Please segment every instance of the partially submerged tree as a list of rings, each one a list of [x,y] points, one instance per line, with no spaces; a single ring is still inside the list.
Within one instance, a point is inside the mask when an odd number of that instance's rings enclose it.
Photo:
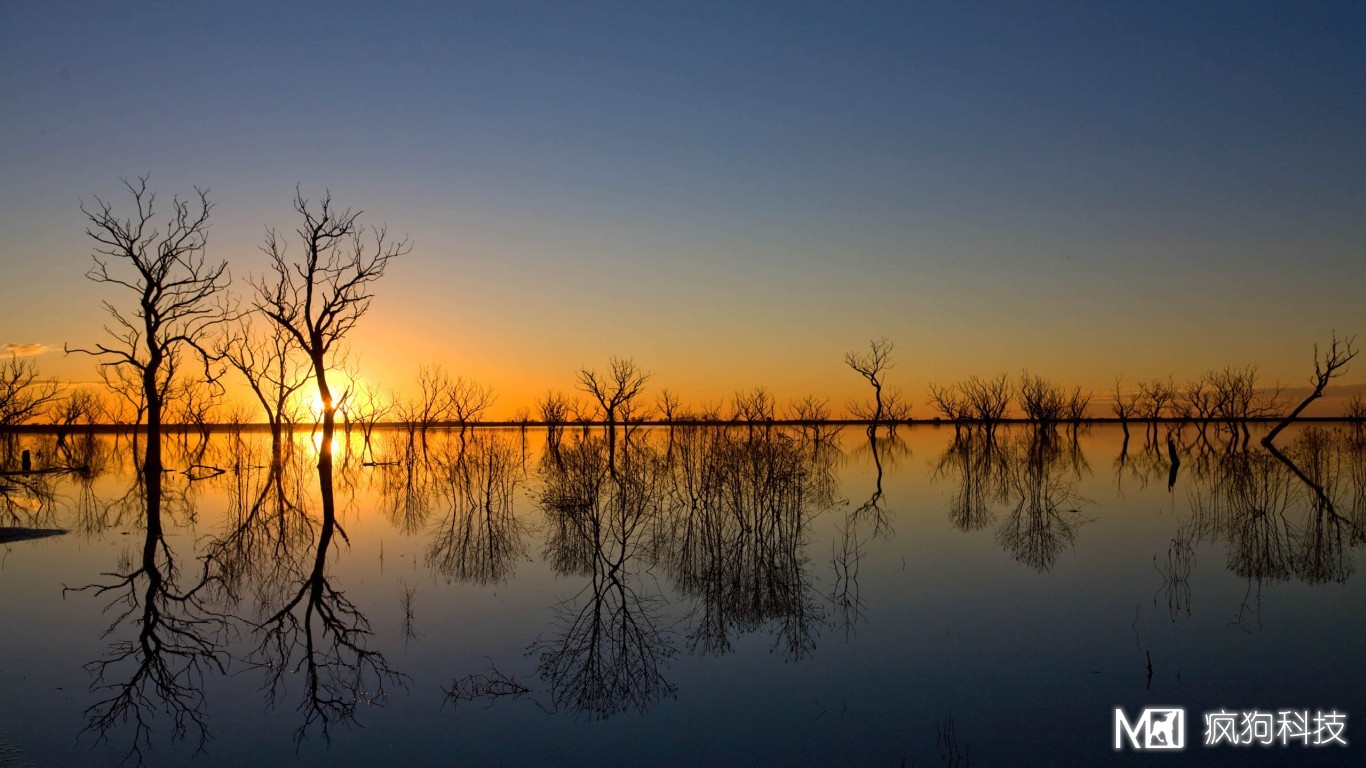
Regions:
[[[657,399],[657,409],[660,415],[661,420],[671,424],[679,417],[681,410],[681,401],[677,394],[667,389],[662,389]]]
[[[277,442],[282,438],[283,426],[289,417],[289,406],[296,393],[308,383],[308,361],[300,355],[297,340],[282,326],[272,321],[264,331],[253,329],[249,323],[241,322],[224,340],[219,351],[223,358],[244,377],[266,416],[273,438]]]
[[[160,432],[165,404],[178,361],[186,354],[198,357],[204,364],[204,379],[214,381],[210,368],[209,337],[214,328],[228,319],[228,312],[220,301],[230,279],[225,261],[213,262],[205,257],[209,215],[212,208],[205,189],[195,188],[194,202],[173,198],[164,230],[156,225],[155,194],[148,190],[145,175],[135,183],[123,182],[133,199],[133,215],[125,217],[116,216],[112,205],[97,197],[93,207],[80,206],[88,221],[86,234],[95,241],[94,265],[86,274],[94,282],[120,287],[131,293],[130,309],[121,309],[109,300],[103,303],[115,323],[105,328],[110,341],[87,348],[67,348],[67,352],[78,352],[102,358],[101,369],[129,368],[140,383],[140,397],[146,416],[147,445],[144,471],[149,479],[161,476]]]
[[[384,227],[368,228],[359,222],[362,211],[336,210],[328,193],[316,205],[297,191],[293,206],[302,220],[296,231],[303,251],[297,259],[290,259],[285,239],[275,230],[269,230],[263,250],[270,257],[273,276],[253,280],[256,308],[292,336],[309,360],[322,406],[323,432],[319,459],[330,459],[339,397],[327,375],[334,370],[339,346],[369,308],[374,284],[383,275],[392,259],[410,252],[409,240],[392,240]]]
[[[994,432],[995,426],[1003,419],[1013,397],[1012,388],[1007,374],[1001,374],[993,379],[983,379],[976,376],[970,377],[961,387],[971,415],[990,433]]]
[[[1061,421],[1067,409],[1067,399],[1062,388],[1040,376],[1032,375],[1025,371],[1021,376],[1017,390],[1019,403],[1027,419],[1045,424]]]
[[[593,398],[598,404],[601,416],[610,428],[616,424],[624,408],[628,409],[643,390],[651,374],[642,372],[633,359],[612,357],[609,362],[610,370],[606,375],[599,374],[596,370],[582,369],[578,372],[579,388]]]
[[[870,431],[874,429],[887,418],[886,398],[883,393],[885,372],[894,366],[891,356],[894,345],[890,340],[884,338],[870,341],[868,352],[848,352],[844,358],[845,364],[868,381],[874,391],[874,398],[870,409],[851,407],[851,410],[866,412],[860,414],[866,417],[870,424]]]
[[[1115,384],[1115,397],[1111,407],[1113,412],[1120,422],[1125,437],[1126,443],[1129,435],[1128,428],[1128,421],[1137,415],[1139,407],[1140,392],[1123,392],[1121,385],[1121,379],[1117,378]]]
[[[16,426],[43,414],[45,410],[59,400],[62,388],[56,381],[40,379],[36,363],[29,359],[22,359],[12,354],[7,362],[0,366],[0,429]]]
[[[1321,353],[1317,343],[1314,348],[1314,357],[1315,371],[1309,382],[1313,388],[1310,394],[1305,398],[1280,422],[1263,438],[1262,443],[1269,446],[1280,432],[1302,413],[1307,406],[1322,395],[1331,380],[1345,372],[1348,365],[1356,356],[1359,350],[1354,348],[1355,336],[1349,336],[1341,340],[1333,333],[1330,347]]]
[[[735,393],[732,421],[751,423],[760,422],[772,422],[775,416],[775,403],[771,394],[761,385],[748,392],[743,391]]]
[[[51,419],[57,433],[58,441],[61,442],[70,430],[81,425],[88,426],[93,425],[100,415],[100,403],[95,394],[85,389],[74,389],[52,408]]]
[[[578,376],[580,389],[590,395],[596,401],[605,422],[608,436],[609,465],[615,473],[616,445],[616,427],[618,420],[627,421],[630,414],[637,407],[635,402],[642,392],[650,376],[641,370],[633,359],[612,357],[610,361],[610,371],[605,375],[601,375],[594,370],[580,369]]]
[[[448,387],[447,394],[450,416],[460,427],[463,434],[466,427],[479,421],[483,414],[496,402],[496,396],[491,387],[466,380],[462,377],[457,377]]]
[[[966,396],[959,385],[953,384],[942,386],[931,382],[928,386],[929,396],[928,402],[944,419],[954,422],[956,426],[971,418],[971,406]]]

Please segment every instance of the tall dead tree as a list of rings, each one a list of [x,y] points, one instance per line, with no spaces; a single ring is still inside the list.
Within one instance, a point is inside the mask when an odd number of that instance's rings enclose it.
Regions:
[[[886,401],[883,394],[883,374],[895,365],[890,357],[894,346],[890,340],[883,338],[869,342],[869,349],[868,353],[854,352],[845,353],[844,361],[849,367],[868,381],[874,390],[874,400],[869,429],[871,434],[887,418]]]
[[[270,259],[273,276],[252,280],[256,309],[289,333],[309,360],[323,410],[323,427],[319,461],[330,463],[338,398],[327,375],[333,370],[339,346],[370,306],[374,283],[383,275],[392,260],[411,251],[408,239],[392,240],[384,227],[368,228],[359,222],[362,211],[337,210],[328,193],[315,205],[297,190],[293,207],[302,220],[296,232],[303,252],[291,260],[285,239],[275,230],[269,230],[263,250]]]
[[[1349,336],[1341,340],[1334,333],[1329,349],[1321,353],[1317,344],[1314,348],[1315,371],[1309,382],[1313,388],[1310,394],[1304,399],[1261,440],[1264,445],[1271,446],[1275,437],[1298,416],[1308,405],[1321,396],[1331,380],[1345,371],[1347,366],[1360,350],[1354,348],[1355,336]]]
[[[211,262],[205,256],[209,216],[212,208],[205,189],[196,188],[192,202],[174,197],[164,229],[156,225],[155,194],[147,189],[147,176],[123,184],[132,196],[133,214],[126,217],[117,216],[111,204],[97,197],[93,206],[80,205],[87,219],[86,234],[95,241],[94,265],[86,274],[92,281],[125,289],[131,296],[127,310],[106,299],[104,305],[114,322],[104,328],[110,340],[88,348],[67,348],[67,352],[78,352],[102,358],[101,369],[129,368],[140,382],[141,400],[145,409],[147,441],[144,474],[159,484],[161,469],[161,428],[164,408],[178,361],[191,354],[204,363],[204,377],[212,381],[208,340],[213,329],[228,319],[228,311],[220,300],[230,280],[226,262]]]
[[[642,371],[633,359],[612,357],[610,361],[610,371],[604,376],[594,370],[582,369],[578,372],[579,388],[594,398],[599,407],[607,428],[609,451],[609,466],[615,468],[616,427],[619,418],[630,411],[636,398],[641,394],[651,375]]]

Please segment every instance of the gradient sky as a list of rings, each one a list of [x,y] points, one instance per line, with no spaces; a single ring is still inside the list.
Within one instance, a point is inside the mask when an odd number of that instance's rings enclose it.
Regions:
[[[863,389],[840,357],[877,336],[896,341],[898,366],[891,377],[925,417],[924,384],[1021,368],[1094,389],[1170,373],[1180,380],[1226,364],[1258,363],[1265,377],[1300,384],[1312,369],[1312,344],[1366,328],[1366,5],[1351,3],[291,3],[0,3],[0,344],[92,344],[104,319],[99,298],[124,299],[83,279],[91,251],[78,205],[97,194],[124,205],[118,179],[146,173],[164,198],[206,185],[216,206],[209,248],[241,277],[265,268],[259,248],[266,225],[292,230],[292,190],[333,195],[416,245],[383,279],[371,313],[352,337],[365,374],[397,389],[426,361],[495,386],[505,414],[551,387],[571,390],[576,368],[630,355],[688,402],[711,400],[763,383],[784,400],[813,392],[840,404]],[[94,377],[90,359],[50,353],[36,358],[44,371],[75,380]],[[1359,363],[1345,381],[1366,381]]]

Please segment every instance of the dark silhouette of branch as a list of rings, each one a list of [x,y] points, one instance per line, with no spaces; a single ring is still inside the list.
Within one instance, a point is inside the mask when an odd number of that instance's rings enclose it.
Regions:
[[[40,416],[50,407],[57,404],[62,393],[62,387],[55,381],[40,380],[36,363],[30,359],[22,359],[11,353],[9,360],[0,367],[0,430],[24,423]]]
[[[844,363],[869,382],[874,391],[874,399],[871,408],[851,406],[851,410],[860,411],[862,416],[870,416],[870,430],[873,430],[887,418],[886,402],[883,394],[884,380],[884,373],[894,366],[891,356],[894,346],[890,340],[883,338],[869,342],[868,353],[854,352],[845,353]]]
[[[233,328],[220,343],[219,354],[245,379],[265,414],[274,439],[280,439],[283,432],[283,426],[290,417],[289,408],[292,399],[308,382],[308,362],[299,356],[299,348],[295,337],[277,323],[271,322],[264,332],[254,330],[249,322],[242,321]]]
[[[252,279],[256,309],[289,334],[309,360],[323,410],[323,430],[320,455],[330,458],[335,427],[335,414],[341,400],[327,378],[337,364],[335,351],[371,306],[374,283],[382,277],[392,260],[408,253],[412,247],[407,240],[392,240],[383,226],[371,230],[360,223],[361,211],[337,210],[329,192],[315,205],[296,190],[294,209],[302,220],[296,231],[303,251],[297,260],[290,260],[285,239],[275,230],[269,230],[263,250],[271,261],[272,277]]]
[[[1329,349],[1321,354],[1316,343],[1314,350],[1315,373],[1310,380],[1313,390],[1280,422],[1262,440],[1264,445],[1270,446],[1278,434],[1299,416],[1308,405],[1321,396],[1331,380],[1345,372],[1348,365],[1356,356],[1359,350],[1354,348],[1355,336],[1349,336],[1341,340],[1334,333]]]
[[[140,402],[147,418],[145,472],[161,472],[161,428],[164,410],[180,358],[189,351],[203,362],[203,379],[214,383],[217,377],[210,369],[209,335],[215,328],[230,319],[231,311],[220,301],[230,280],[226,262],[210,262],[205,255],[210,210],[207,191],[196,187],[194,203],[173,197],[170,216],[162,231],[155,226],[155,194],[148,190],[145,175],[135,183],[123,182],[132,197],[134,215],[122,218],[115,214],[113,206],[96,196],[94,207],[80,206],[89,223],[85,233],[95,241],[94,265],[86,274],[92,281],[125,289],[132,294],[132,309],[122,310],[107,300],[105,306],[114,323],[104,328],[111,341],[88,348],[65,347],[67,352],[78,352],[102,358],[101,369],[127,368],[140,383]]]

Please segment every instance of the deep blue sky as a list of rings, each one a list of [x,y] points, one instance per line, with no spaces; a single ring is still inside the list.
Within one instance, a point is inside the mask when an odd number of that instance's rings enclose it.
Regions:
[[[570,387],[575,366],[631,354],[690,399],[706,399],[765,382],[785,396],[857,392],[839,356],[876,335],[897,340],[903,387],[1022,367],[1103,390],[1114,381],[1256,361],[1271,378],[1302,379],[1312,342],[1366,326],[1366,6],[1361,3],[977,3],[571,4],[157,3],[0,3],[0,263],[5,274],[0,343],[89,343],[100,322],[98,289],[81,280],[88,256],[77,199],[97,194],[119,200],[118,178],[149,172],[164,196],[206,184],[218,206],[210,248],[242,274],[262,269],[258,247],[265,225],[289,228],[293,186],[334,195],[417,242],[413,256],[395,267],[355,345],[367,365],[401,379],[429,357],[505,390],[510,405],[551,386]],[[43,365],[78,378],[89,362],[43,358]]]

